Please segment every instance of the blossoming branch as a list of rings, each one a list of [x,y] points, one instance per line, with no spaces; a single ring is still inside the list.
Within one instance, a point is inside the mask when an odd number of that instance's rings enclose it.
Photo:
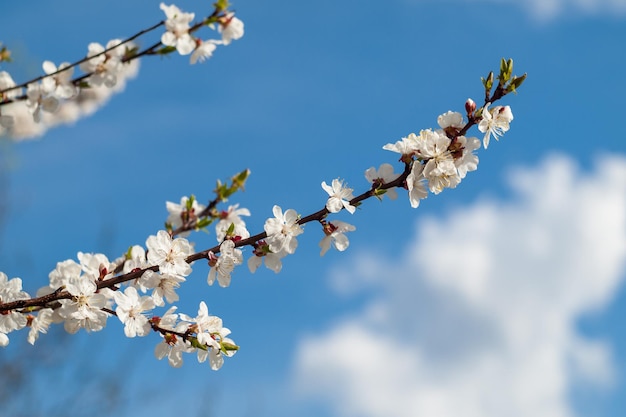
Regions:
[[[242,189],[250,173],[246,169],[225,183],[217,182],[214,199],[203,205],[193,195],[181,198],[180,203],[166,202],[168,216],[164,229],[147,238],[145,246],[133,245],[123,256],[111,261],[103,254],[78,253],[77,260],[60,261],[49,275],[49,282],[32,297],[23,290],[21,278],[10,278],[0,271],[0,345],[7,346],[11,332],[29,327],[27,339],[31,344],[54,323],[62,323],[68,333],[103,330],[109,317],[117,317],[127,337],[143,337],[153,332],[161,336],[154,352],[158,359],[168,358],[169,365],[181,367],[184,353],[195,353],[199,362],[208,361],[213,370],[219,369],[239,348],[229,336],[231,332],[217,316],[209,315],[206,303],[201,301],[195,317],[177,312],[178,288],[185,282],[199,262],[205,260],[208,266],[207,283],[229,287],[235,267],[244,264],[244,249],[249,248],[247,267],[253,274],[261,264],[277,273],[281,272],[283,259],[295,253],[306,223],[316,222],[321,226],[320,256],[332,247],[342,252],[350,246],[346,233],[356,231],[355,226],[329,217],[343,210],[354,214],[367,198],[398,198],[398,189],[406,189],[411,207],[417,207],[429,193],[437,194],[448,188],[455,188],[469,172],[477,169],[481,139],[465,136],[474,125],[483,135],[482,144],[486,150],[492,137],[498,139],[509,130],[513,115],[510,106],[492,105],[521,86],[527,76],[513,77],[513,61],[502,59],[496,85],[493,71],[482,80],[485,96],[480,107],[470,98],[465,103],[465,114],[449,111],[439,116],[437,129],[425,129],[384,145],[383,149],[398,153],[402,171],[397,174],[389,163],[367,169],[364,175],[370,187],[358,195],[339,177],[320,185],[328,196],[323,208],[304,217],[293,208],[285,209],[275,205],[261,232],[251,236],[243,218],[251,215],[251,211],[236,204],[221,210],[217,207]],[[106,47],[91,43],[87,58],[72,64],[43,63],[46,75],[19,86],[14,85],[8,73],[0,73],[0,97],[7,106],[0,106],[2,126],[10,131],[23,120],[8,111],[21,103],[29,111],[32,122],[40,123],[79,96],[97,87],[112,88],[125,76],[124,68],[141,55],[174,52],[191,56],[192,63],[208,58],[217,45],[225,45],[243,36],[243,25],[228,8],[227,0],[216,2],[213,14],[196,25],[191,25],[195,14],[181,12],[177,7],[161,4],[166,20],[124,41],[111,41]],[[217,243],[214,247],[198,252],[187,238],[192,231],[204,230],[214,224]],[[165,25],[160,42],[140,52],[131,43],[137,36]],[[192,35],[199,26],[216,23],[221,40],[201,40]],[[86,73],[72,80],[72,70],[77,65]],[[161,315],[152,313],[156,307],[169,308]],[[16,95],[24,87],[28,88],[25,96]],[[3,47],[0,57],[9,56]]]
[[[195,14],[182,12],[177,6],[161,3],[160,8],[166,14],[166,19],[124,40],[112,39],[104,46],[97,42],[89,43],[87,57],[72,63],[65,62],[58,65],[46,60],[41,66],[46,74],[17,85],[7,71],[0,71],[0,136],[7,135],[15,139],[33,137],[43,134],[48,128],[60,123],[68,123],[93,112],[113,94],[122,90],[127,80],[137,75],[139,57],[150,55],[164,55],[177,52],[181,55],[189,55],[191,64],[202,62],[211,57],[218,45],[228,45],[244,35],[244,24],[229,8],[228,0],[219,0],[214,5],[214,10],[209,16],[194,24]],[[140,50],[135,40],[162,27],[166,28],[158,42]],[[217,30],[221,39],[203,39],[195,35],[200,28],[208,26]],[[10,61],[10,53],[4,45],[0,52],[0,61]],[[76,67],[82,71],[83,75],[73,76]]]

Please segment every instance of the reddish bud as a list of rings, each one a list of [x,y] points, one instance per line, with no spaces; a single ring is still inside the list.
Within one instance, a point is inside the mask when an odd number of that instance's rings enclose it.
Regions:
[[[214,253],[210,251],[208,255],[208,263],[209,267],[213,267],[217,264],[218,258]]]
[[[470,98],[468,98],[465,104],[465,108],[468,115],[471,115],[476,109],[476,105],[474,101]]]
[[[108,273],[108,269],[106,268],[104,264],[100,264],[99,267],[99,280],[103,280],[104,278]]]

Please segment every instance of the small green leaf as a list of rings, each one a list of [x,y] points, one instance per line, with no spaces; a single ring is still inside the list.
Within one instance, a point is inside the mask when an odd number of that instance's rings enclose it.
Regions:
[[[130,48],[126,47],[124,55],[122,59],[123,61],[127,61],[131,59],[132,57],[136,56],[138,51],[139,51],[139,47],[138,46],[134,46]]]
[[[519,77],[515,76],[511,81],[507,89],[508,92],[513,92],[515,93],[517,88],[519,88],[525,80],[527,76],[526,72],[525,74]]]
[[[224,353],[226,353],[230,351],[237,351],[241,348],[240,347],[234,344],[225,342],[221,342],[223,343],[220,343],[221,349]]]
[[[162,48],[157,50],[156,53],[156,54],[161,55],[166,55],[176,51],[176,48],[172,46],[165,46]]]
[[[204,217],[197,221],[196,225],[196,229],[203,229],[210,225],[214,220],[213,218],[205,217]]]
[[[198,339],[195,337],[190,337],[189,340],[192,346],[198,349],[206,351],[208,350],[207,346],[198,342]]]
[[[387,193],[387,190],[385,189],[375,189],[373,193],[374,196],[380,201],[382,201],[382,196]]]
[[[486,78],[482,78],[481,76],[481,80],[488,94],[491,90],[493,86],[493,82],[494,76],[493,71],[491,71]]]
[[[222,11],[227,10],[230,5],[229,4],[228,0],[217,0],[214,4],[215,9],[218,11]]]
[[[193,194],[187,199],[186,204],[186,209],[187,211],[191,211],[193,207],[193,204],[196,200],[195,196]]]
[[[2,46],[2,47],[0,50],[0,62],[10,62],[12,61],[11,56],[11,52],[6,46]]]
[[[249,176],[251,171],[248,168],[232,177],[230,186],[223,184],[218,180],[216,189],[215,191],[217,195],[219,200],[225,202],[233,194],[239,190],[243,190],[244,188],[245,182]]]

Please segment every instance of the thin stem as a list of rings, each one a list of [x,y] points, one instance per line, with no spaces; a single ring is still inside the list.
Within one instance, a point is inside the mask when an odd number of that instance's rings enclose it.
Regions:
[[[142,30],[112,47],[106,49],[101,52],[91,56],[85,57],[69,65],[49,74],[39,76],[23,83],[0,91],[0,96],[10,91],[27,87],[29,84],[40,81],[46,78],[55,76],[62,72],[78,66],[83,63],[90,60],[106,54],[112,50],[132,41],[137,38],[156,29],[161,26],[166,22],[164,20],[149,28]],[[12,102],[9,99],[6,103]],[[17,97],[15,98],[18,99],[23,96]],[[71,82],[75,83],[76,79]],[[87,74],[92,75],[93,73]]]
[[[81,59],[50,74],[42,75],[20,84],[0,91],[0,99],[7,92],[27,87],[29,84],[37,82],[49,77],[52,77],[77,66],[92,59],[105,55],[114,49],[130,42],[145,34],[154,30],[165,24],[164,20],[146,29],[140,31],[116,45],[106,49],[99,53]],[[226,11],[216,8],[211,15],[191,27],[188,32],[192,33],[196,31],[201,27],[218,21],[220,17],[225,15]],[[160,41],[141,51],[129,56],[123,57],[121,61],[126,63],[139,58],[145,55],[152,55],[156,54],[155,50],[161,46],[165,46]],[[0,106],[18,101],[22,101],[26,99],[28,95],[25,94],[9,99],[0,102]],[[71,83],[76,86],[82,81],[96,73],[95,71],[84,74],[73,79]]]

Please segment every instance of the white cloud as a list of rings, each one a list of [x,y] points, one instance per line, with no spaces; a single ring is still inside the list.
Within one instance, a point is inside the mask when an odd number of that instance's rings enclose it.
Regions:
[[[364,287],[376,288],[364,310],[331,325],[327,332],[307,336],[299,345],[294,372],[295,385],[302,396],[325,402],[337,416],[348,416],[511,417],[565,417],[574,415],[568,396],[578,384],[599,388],[610,386],[613,379],[610,346],[602,341],[588,339],[577,330],[576,322],[582,315],[606,307],[624,276],[626,253],[626,159],[608,156],[598,159],[593,172],[584,173],[570,160],[561,156],[550,156],[537,169],[518,169],[509,177],[514,196],[511,201],[482,201],[443,217],[419,221],[413,242],[401,260],[380,260],[359,270],[360,258],[335,277],[334,285],[344,293]]]
[[[465,0],[466,2],[475,3],[506,4],[512,4],[523,8],[534,17],[540,20],[549,20],[557,17],[563,14],[570,14],[597,15],[602,14],[614,16],[616,14],[622,15],[626,14],[626,0]],[[420,2],[425,0],[407,0],[414,2]],[[453,2],[459,0],[449,0]]]
[[[542,19],[550,19],[555,17],[560,14],[573,12],[573,13],[589,15],[603,14],[607,14],[611,15],[616,13],[621,14],[626,13],[626,0],[521,0],[512,0],[519,3],[528,10],[532,14],[536,17]]]

